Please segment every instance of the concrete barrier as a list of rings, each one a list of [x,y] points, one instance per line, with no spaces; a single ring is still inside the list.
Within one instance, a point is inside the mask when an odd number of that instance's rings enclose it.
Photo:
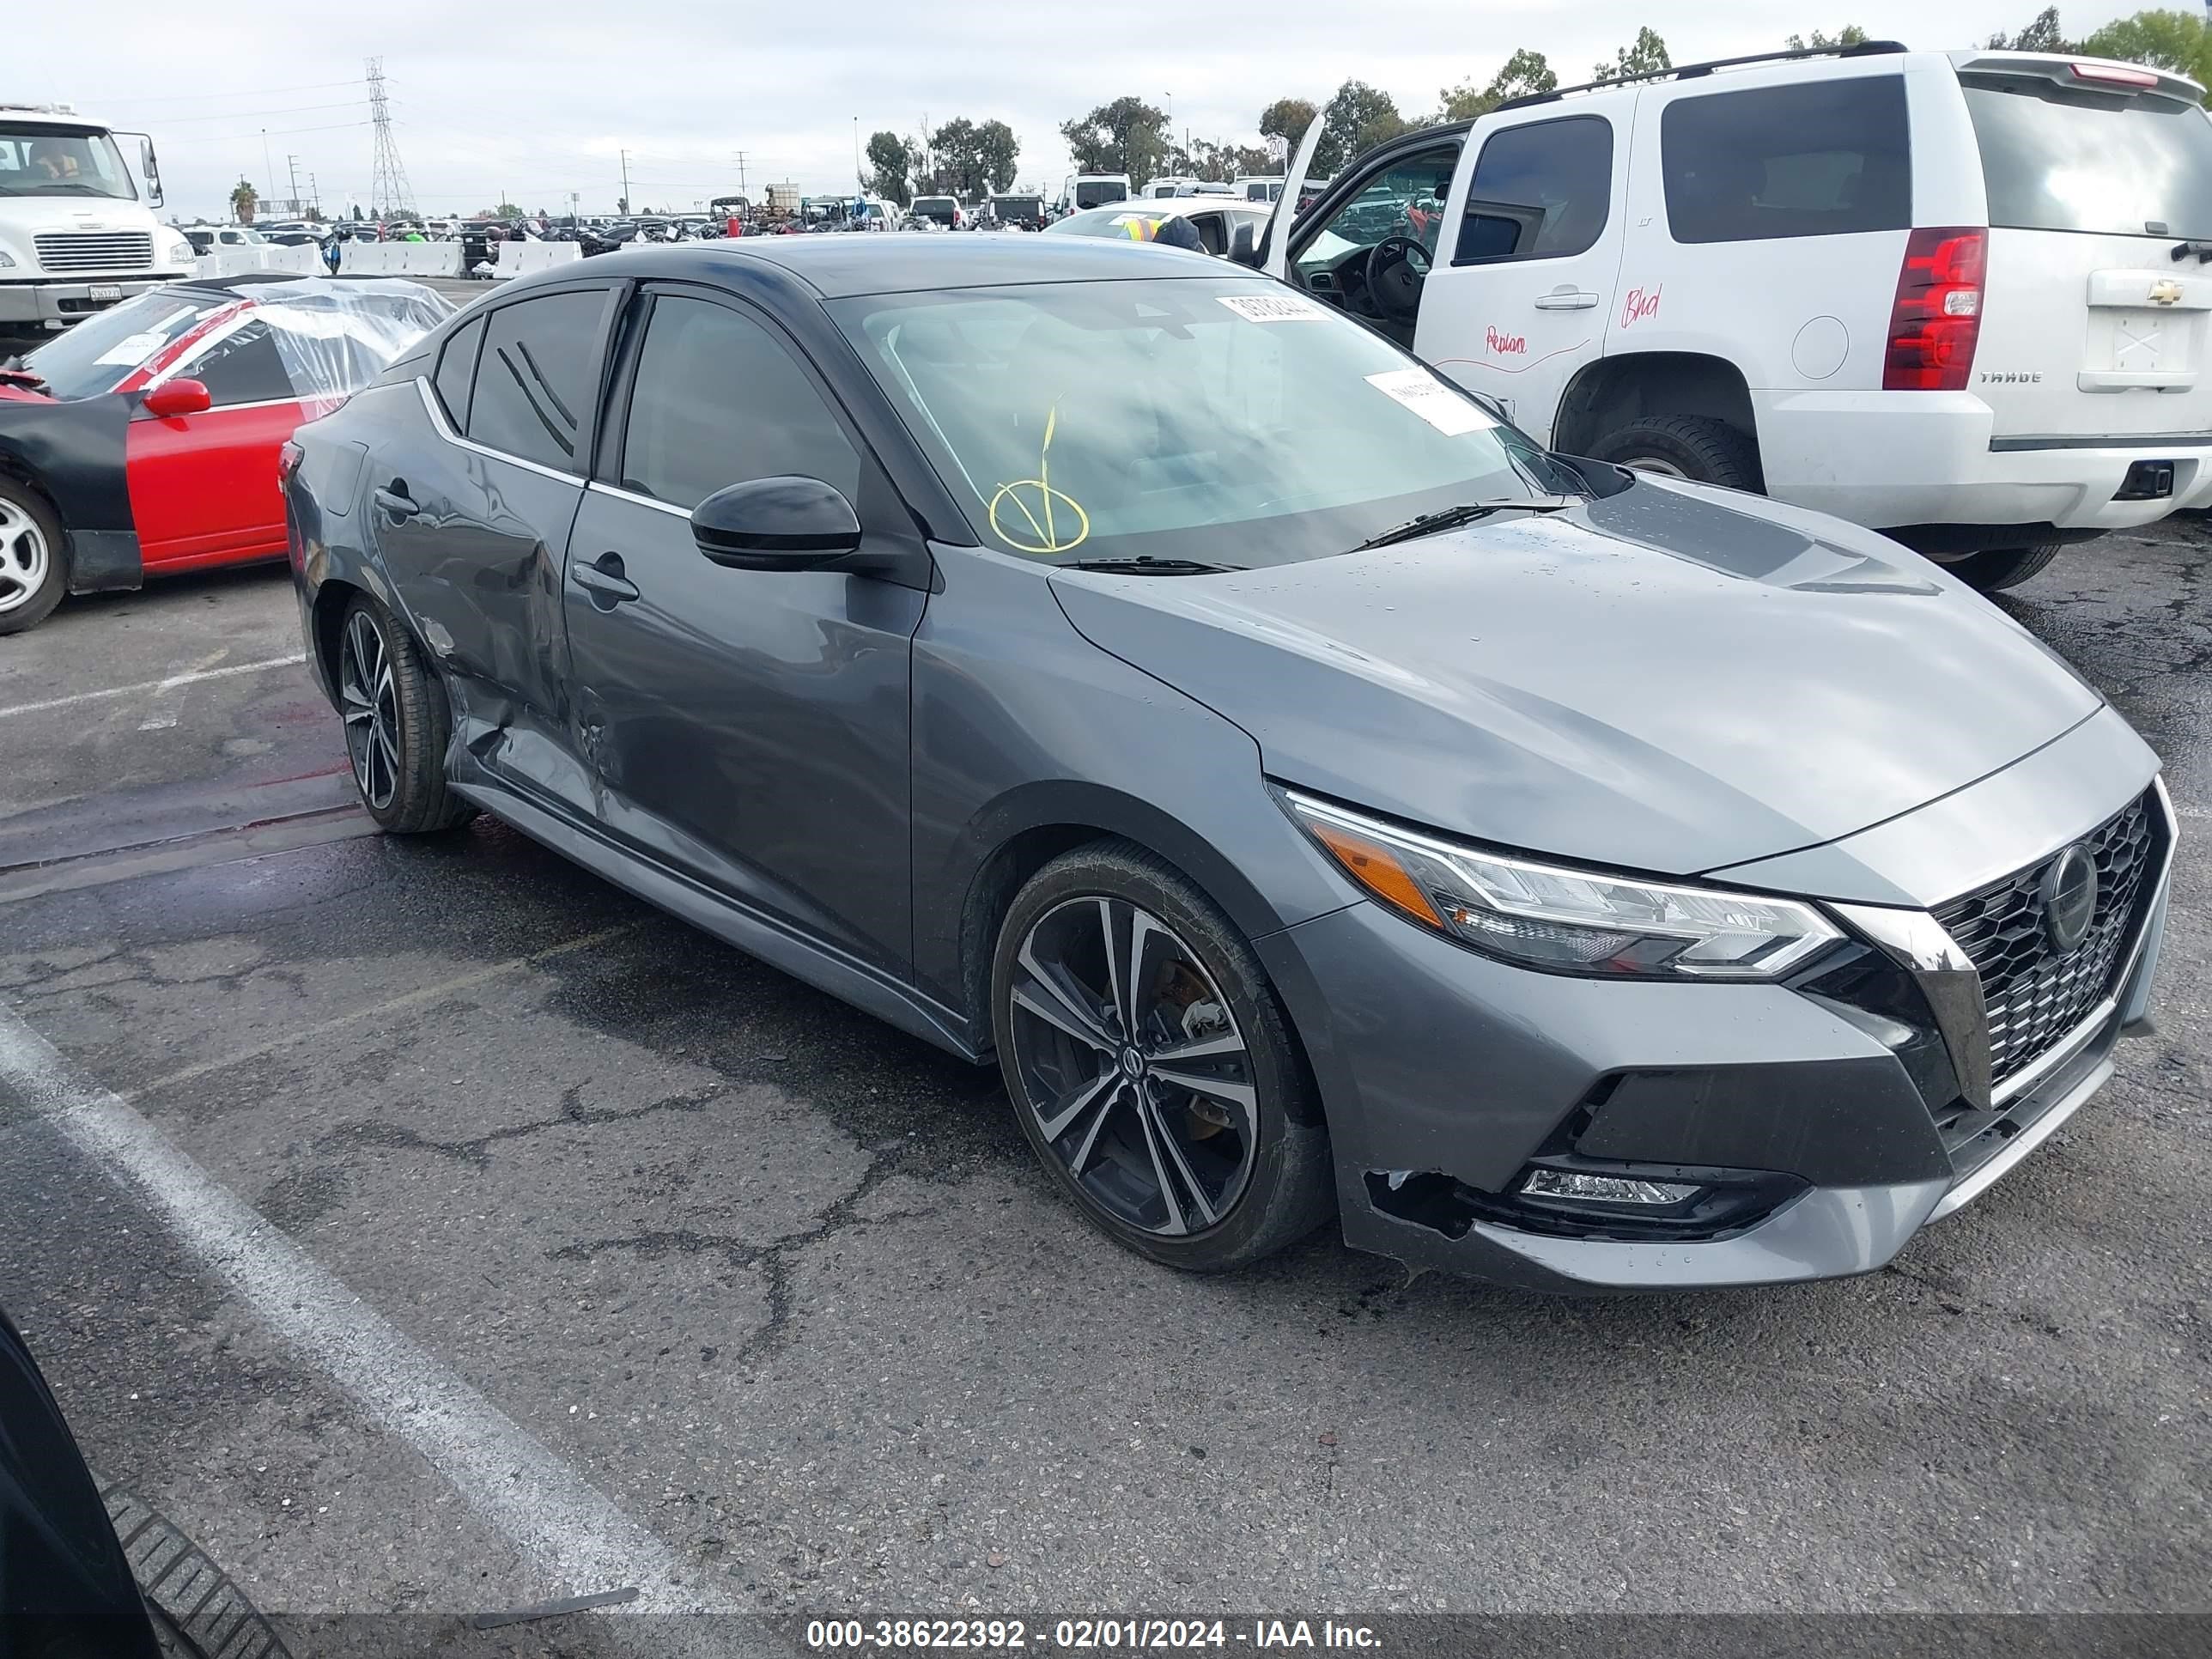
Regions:
[[[343,276],[384,276],[404,274],[404,252],[410,244],[349,241],[342,246],[339,274]]]
[[[404,256],[403,274],[414,276],[459,277],[465,274],[463,264],[465,251],[463,244],[458,241],[400,244]]]
[[[494,276],[496,279],[508,279],[575,262],[583,258],[581,246],[574,242],[525,240],[499,242]]]
[[[307,244],[298,246],[266,245],[253,251],[263,256],[259,268],[265,270],[307,275],[326,275],[328,270],[320,246]]]
[[[204,277],[243,276],[260,271],[319,275],[327,274],[319,247],[313,246],[289,246],[270,244],[243,246],[218,246],[194,259],[194,275]]]
[[[462,272],[463,244],[457,242],[347,242],[341,250],[340,276],[392,276],[459,277]]]

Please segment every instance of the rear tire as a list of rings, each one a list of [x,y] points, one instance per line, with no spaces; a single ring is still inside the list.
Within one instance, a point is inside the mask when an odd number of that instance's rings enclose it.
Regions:
[[[1607,434],[1591,448],[1592,458],[1660,475],[1755,493],[1763,492],[1763,476],[1755,441],[1735,426],[1717,418],[1686,416],[1661,416],[1642,418]]]
[[[1139,1255],[1189,1272],[1224,1272],[1255,1264],[1314,1231],[1334,1210],[1333,1164],[1314,1086],[1286,1013],[1244,935],[1201,890],[1165,861],[1125,842],[1101,841],[1052,860],[1018,892],[1001,927],[992,975],[994,1030],[1004,1078],[1024,1132],[1057,1186],[1104,1232]]]
[[[62,601],[69,584],[70,562],[65,538],[59,521],[42,495],[12,478],[0,477],[0,636],[23,632],[43,622]]]
[[[1944,568],[1978,590],[1986,593],[2007,590],[2022,584],[2045,568],[2063,551],[2065,543],[2047,543],[2022,548],[1984,550],[1943,564]]]
[[[458,827],[475,816],[477,809],[450,791],[443,767],[451,732],[449,707],[444,689],[428,670],[413,639],[383,605],[365,594],[353,599],[340,623],[337,678],[349,758],[362,804],[386,833],[420,834]]]

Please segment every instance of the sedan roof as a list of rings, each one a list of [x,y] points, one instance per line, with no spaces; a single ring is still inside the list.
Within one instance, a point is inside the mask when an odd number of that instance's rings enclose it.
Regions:
[[[712,281],[728,277],[730,261],[777,267],[825,298],[1039,283],[1222,276],[1219,261],[1180,260],[1158,246],[1079,237],[904,237],[763,235],[641,249],[593,259],[587,272],[565,265],[544,275],[555,278],[605,274]]]

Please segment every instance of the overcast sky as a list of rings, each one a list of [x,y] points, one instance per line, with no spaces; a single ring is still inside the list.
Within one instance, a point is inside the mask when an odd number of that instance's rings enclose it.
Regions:
[[[788,179],[812,193],[851,187],[854,131],[913,132],[956,116],[1006,119],[1021,138],[1020,181],[1054,185],[1067,167],[1058,123],[1125,93],[1171,107],[1176,132],[1254,143],[1258,111],[1279,95],[1322,99],[1349,75],[1382,87],[1411,115],[1436,109],[1443,85],[1488,78],[1516,46],[1544,51],[1564,79],[1579,79],[1647,22],[1659,28],[1677,63],[1779,48],[1787,32],[1850,24],[1927,49],[1968,45],[2030,21],[2038,0],[1702,0],[1666,14],[1620,0],[1277,0],[1205,8],[1150,0],[1095,6],[983,0],[842,0],[832,4],[605,3],[605,0],[227,0],[219,7],[179,8],[171,0],[65,2],[14,10],[0,100],[64,102],[157,138],[173,215],[217,216],[240,173],[279,198],[291,195],[286,158],[296,155],[301,195],[313,175],[327,210],[368,198],[373,153],[362,60],[383,56],[399,151],[419,204],[428,212],[467,212],[506,198],[559,212],[574,191],[585,212],[612,212],[628,149],[634,203],[676,209],[737,189],[739,150],[748,188]],[[2080,34],[2137,6],[2090,0],[2060,9],[2068,31]]]

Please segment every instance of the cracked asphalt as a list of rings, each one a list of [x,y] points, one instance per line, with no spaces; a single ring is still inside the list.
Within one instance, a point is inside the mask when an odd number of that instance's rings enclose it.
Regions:
[[[699,1605],[781,1613],[2206,1610],[2212,1577],[2212,1147],[2207,1139],[2212,700],[2211,534],[2182,524],[2071,551],[2006,606],[2118,702],[2165,757],[2185,827],[2156,1036],[2126,1046],[2115,1082],[2040,1154],[1883,1272],[1852,1282],[1729,1294],[1565,1302],[1407,1272],[1321,1235],[1243,1278],[1189,1279],[1119,1252],[1053,1196],[996,1082],[660,915],[489,819],[444,840],[383,841],[346,806],[337,723],[296,665],[163,687],[198,665],[267,663],[298,650],[294,600],[281,571],[194,578],[64,609],[0,652],[0,1001],[408,1338],[539,1441],[672,1553]],[[430,1462],[270,1328],[148,1208],[0,1082],[0,1301],[24,1328],[95,1463],[140,1486],[276,1614],[471,1613],[605,1586],[555,1584]],[[154,689],[7,712],[127,685]]]

